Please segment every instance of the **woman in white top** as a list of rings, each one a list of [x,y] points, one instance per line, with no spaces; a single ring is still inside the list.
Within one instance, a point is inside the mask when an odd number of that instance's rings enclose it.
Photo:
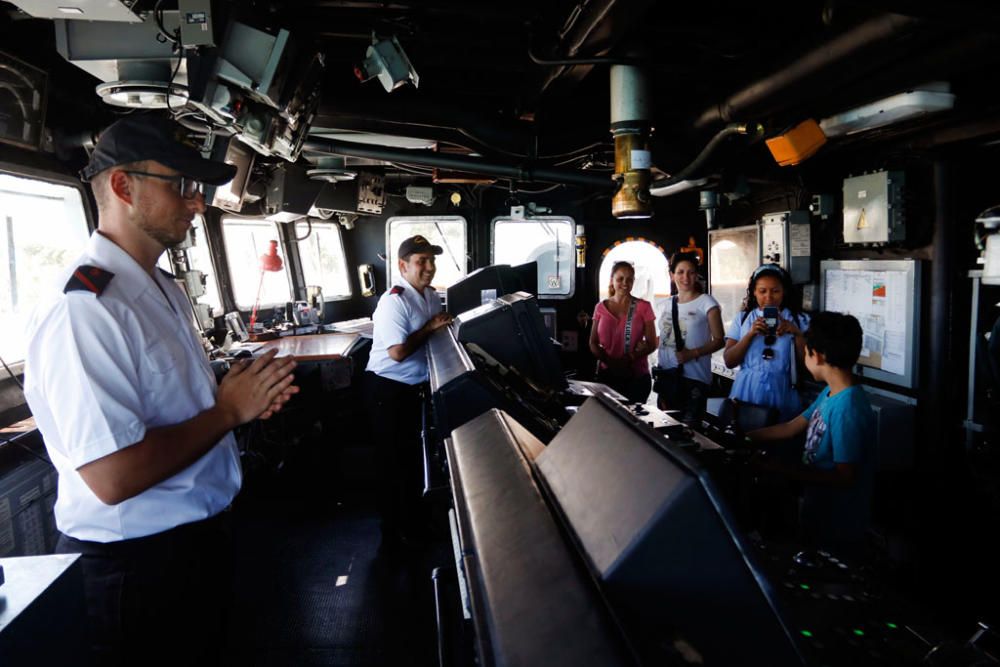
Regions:
[[[682,253],[673,254],[669,261],[670,278],[676,287],[676,295],[663,302],[658,319],[659,340],[657,381],[654,387],[658,394],[658,404],[661,409],[682,410],[681,420],[688,421],[698,419],[704,410],[706,396],[711,380],[711,355],[724,346],[724,333],[719,303],[710,295],[701,292],[698,276],[698,256],[694,253]],[[676,302],[677,326],[673,323]],[[679,328],[681,340],[677,340],[675,332]]]

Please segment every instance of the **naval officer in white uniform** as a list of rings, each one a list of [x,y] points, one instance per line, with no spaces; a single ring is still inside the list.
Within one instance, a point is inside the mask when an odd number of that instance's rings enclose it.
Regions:
[[[420,528],[416,519],[422,475],[422,460],[420,439],[422,391],[429,379],[428,362],[425,343],[433,332],[451,323],[452,317],[442,310],[441,299],[431,286],[436,270],[435,257],[442,253],[442,247],[430,244],[423,236],[417,235],[402,241],[397,252],[400,277],[395,285],[381,296],[373,317],[373,342],[366,373],[366,400],[375,438],[379,479],[379,508],[382,518],[383,548],[392,550],[413,539]]]
[[[276,360],[272,354],[235,365],[218,386],[189,317],[190,306],[174,281],[155,267],[158,256],[184,239],[194,215],[205,211],[202,183],[221,185],[232,179],[235,167],[202,159],[196,150],[180,141],[184,129],[163,118],[138,113],[111,125],[102,135],[82,176],[92,184],[100,221],[80,259],[40,303],[29,322],[25,394],[59,478],[55,519],[61,534],[57,552],[81,552],[93,663],[100,665],[216,664],[223,641],[230,550],[224,512],[240,488],[242,477],[232,428],[256,418],[270,418],[294,393],[291,358]]]

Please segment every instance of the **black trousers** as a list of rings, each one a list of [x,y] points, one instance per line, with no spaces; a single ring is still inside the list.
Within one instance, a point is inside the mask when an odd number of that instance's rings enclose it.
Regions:
[[[92,660],[94,665],[216,665],[221,663],[226,640],[227,609],[231,594],[232,546],[229,512],[222,512],[217,516],[146,537],[110,543],[88,542],[61,535],[56,548],[57,553],[81,553]]]
[[[365,372],[366,405],[376,445],[376,464],[378,468],[378,506],[382,519],[383,538],[418,537],[421,529],[421,496],[423,480],[423,462],[421,437],[422,423],[422,391],[424,384],[410,385]]]
[[[652,382],[650,375],[628,376],[622,376],[611,373],[606,369],[602,368],[597,371],[596,381],[606,385],[617,391],[624,396],[631,402],[646,402],[651,390]]]

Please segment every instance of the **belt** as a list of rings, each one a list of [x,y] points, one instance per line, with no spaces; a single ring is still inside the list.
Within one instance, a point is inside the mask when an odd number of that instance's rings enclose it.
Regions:
[[[150,535],[105,543],[82,540],[63,534],[61,540],[74,551],[87,555],[106,555],[127,557],[162,550],[171,546],[200,543],[213,534],[217,534],[226,529],[231,519],[228,507],[214,516],[201,520],[180,525],[176,527]]]

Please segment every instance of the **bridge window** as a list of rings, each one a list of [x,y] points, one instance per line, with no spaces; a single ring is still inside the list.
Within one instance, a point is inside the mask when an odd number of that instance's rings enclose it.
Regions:
[[[398,216],[388,219],[386,257],[390,284],[395,284],[399,277],[399,273],[396,253],[401,242],[407,238],[418,234],[423,236],[432,244],[442,246],[443,252],[436,260],[437,271],[432,286],[439,291],[443,291],[466,275],[467,271],[467,222],[462,216]]]
[[[47,290],[52,289],[60,273],[76,260],[85,247],[89,234],[81,190],[77,187],[8,174],[0,173],[0,320],[7,325],[0,328],[0,355],[9,365],[24,360],[26,348],[23,325],[35,305]]]
[[[647,300],[655,306],[661,301],[670,296],[671,290],[668,258],[661,247],[644,239],[624,240],[612,246],[605,254],[600,267],[598,276],[599,294],[601,299],[607,298],[612,266],[619,261],[630,261],[635,268],[635,281],[632,292],[633,296]]]
[[[337,223],[306,222],[296,222],[295,229],[305,285],[317,285],[322,288],[324,299],[346,299],[351,297],[352,291],[340,227]]]
[[[292,300],[291,283],[289,269],[280,241],[281,236],[277,224],[268,220],[240,218],[232,216],[222,216],[222,228],[228,266],[232,283],[233,295],[240,310],[249,310],[253,308],[259,291],[259,301],[262,306],[272,307]],[[282,269],[276,272],[266,271],[262,272],[260,266],[260,256],[267,254],[271,240],[279,241],[278,252],[283,261]]]
[[[526,219],[496,218],[493,222],[492,263],[515,265],[531,262],[538,262],[538,296],[552,298],[570,298],[575,292],[575,224],[572,218],[543,216]]]

